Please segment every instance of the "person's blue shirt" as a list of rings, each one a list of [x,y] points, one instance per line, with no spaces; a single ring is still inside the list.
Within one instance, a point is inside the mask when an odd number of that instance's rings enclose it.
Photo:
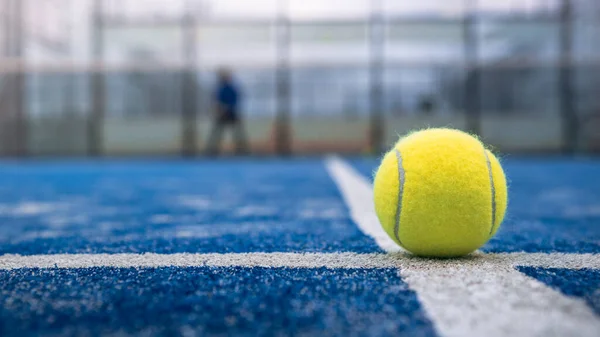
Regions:
[[[217,102],[223,107],[225,115],[229,118],[236,118],[239,98],[239,92],[237,88],[233,83],[229,82],[223,82],[219,84],[216,95]]]

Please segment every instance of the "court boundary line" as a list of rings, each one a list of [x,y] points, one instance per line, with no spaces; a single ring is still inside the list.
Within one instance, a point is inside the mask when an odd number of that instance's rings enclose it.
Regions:
[[[143,268],[160,267],[192,267],[199,266],[222,267],[261,267],[316,268],[323,267],[332,269],[383,268],[418,269],[425,265],[443,268],[457,268],[463,266],[506,266],[510,267],[525,266],[545,268],[582,269],[600,269],[600,254],[528,253],[475,253],[463,258],[455,259],[429,259],[417,257],[403,252],[387,254],[383,253],[374,253],[366,254],[345,252],[341,253],[281,253],[187,253],[165,254],[147,253],[139,254],[131,253],[109,254],[60,254],[26,255],[8,254],[0,256],[0,270],[8,270],[28,268],[56,268],[127,267]]]
[[[362,175],[355,170],[347,163],[336,156],[330,156],[325,159],[325,165],[331,177],[336,184],[350,212],[350,216],[362,232],[374,239],[376,244],[385,252],[400,252],[404,250],[394,242],[382,228],[376,215],[373,200],[373,191],[371,183]]]

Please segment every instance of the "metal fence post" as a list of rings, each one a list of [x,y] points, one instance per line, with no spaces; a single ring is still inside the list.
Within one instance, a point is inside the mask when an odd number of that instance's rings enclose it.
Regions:
[[[13,2],[14,9],[13,34],[13,41],[14,57],[18,62],[18,68],[14,75],[13,96],[13,101],[15,128],[15,143],[14,154],[20,157],[28,155],[28,115],[25,103],[26,95],[26,80],[25,76],[26,66],[24,50],[23,46],[25,37],[24,30],[24,10],[23,1],[17,0]]]
[[[560,47],[559,62],[559,72],[558,85],[561,115],[562,116],[563,152],[568,153],[573,153],[576,149],[578,129],[579,129],[578,118],[574,103],[573,76],[572,65],[573,67],[573,44],[572,40],[573,34],[573,10],[571,0],[562,0],[560,14],[560,26],[559,43]]]
[[[466,125],[469,132],[476,134],[481,135],[481,101],[482,103],[481,94],[481,67],[478,60],[479,49],[476,22],[477,13],[473,13],[476,9],[476,0],[466,0],[466,7],[463,21],[464,51],[466,73],[465,80],[464,103],[466,118]]]
[[[290,123],[291,106],[290,85],[290,49],[291,45],[290,40],[290,20],[288,16],[289,12],[289,0],[279,0],[280,7],[276,26],[277,34],[277,60],[278,58],[276,87],[277,97],[277,114],[275,118],[274,131],[275,152],[280,155],[285,155],[290,154],[291,150]]]
[[[369,20],[370,60],[369,66],[370,82],[370,123],[369,134],[370,150],[376,153],[380,153],[383,149],[385,136],[384,123],[384,93],[383,89],[384,53],[384,23],[381,0],[373,0],[371,3],[371,14]]]
[[[92,93],[92,110],[88,120],[88,155],[93,156],[99,156],[102,154],[103,142],[103,127],[105,112],[105,73],[103,58],[104,53],[103,20],[103,0],[95,0],[93,10],[93,16],[92,20],[93,24],[92,35],[93,54],[92,71],[92,81],[91,85]]]
[[[197,154],[197,122],[196,117],[197,113],[196,98],[197,92],[196,69],[196,31],[197,27],[195,17],[189,10],[184,15],[182,27],[183,33],[183,37],[182,41],[183,45],[184,67],[182,73],[182,114],[181,118],[182,122],[182,156],[193,156]]]

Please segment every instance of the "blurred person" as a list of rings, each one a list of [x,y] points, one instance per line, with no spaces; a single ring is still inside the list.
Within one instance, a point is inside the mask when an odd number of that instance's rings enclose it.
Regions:
[[[222,139],[223,131],[226,128],[230,128],[234,132],[235,148],[236,155],[248,153],[245,134],[239,110],[240,102],[242,98],[242,94],[240,89],[233,79],[233,76],[230,70],[226,68],[221,68],[217,73],[217,86],[214,94],[215,112],[215,119],[212,131],[208,140],[206,152],[209,155],[217,155],[219,151]]]

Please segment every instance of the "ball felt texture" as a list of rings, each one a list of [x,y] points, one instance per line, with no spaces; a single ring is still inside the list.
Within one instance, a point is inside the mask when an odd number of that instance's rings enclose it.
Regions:
[[[416,255],[435,257],[452,257],[465,255],[474,251],[487,242],[497,231],[504,217],[507,205],[507,188],[505,175],[497,158],[476,138],[464,132],[451,129],[427,129],[412,133],[400,139],[384,157],[375,175],[374,188],[374,200],[377,215],[383,228],[392,239],[402,247]]]

